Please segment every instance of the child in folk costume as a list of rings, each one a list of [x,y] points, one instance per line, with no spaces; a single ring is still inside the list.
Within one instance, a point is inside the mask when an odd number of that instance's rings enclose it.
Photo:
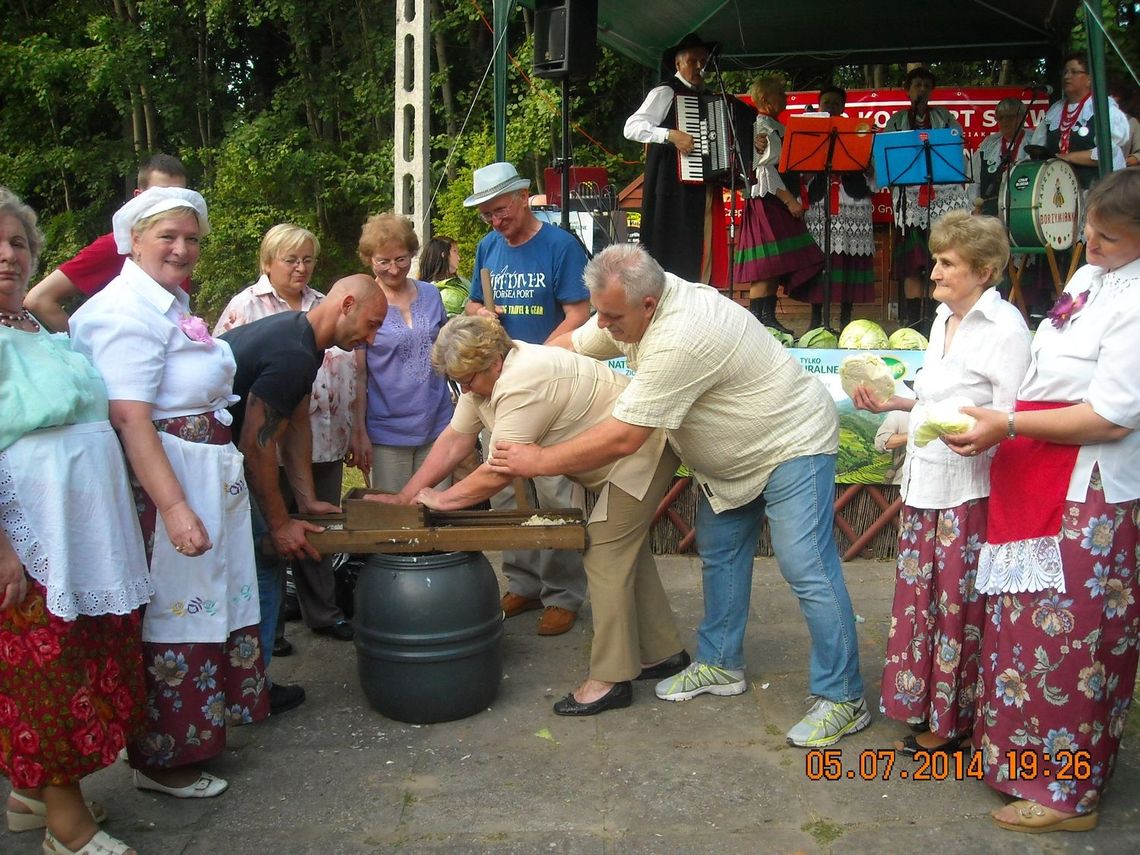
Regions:
[[[830,209],[831,297],[840,301],[840,330],[851,321],[853,303],[873,302],[875,298],[875,248],[872,218],[872,198],[875,188],[867,173],[832,174],[830,185],[825,182],[825,175],[819,173],[811,176],[807,183],[808,206],[803,217],[808,229],[819,248],[824,246],[825,217]],[[792,297],[812,305],[810,329],[822,326],[823,280],[822,274],[792,293]],[[821,89],[819,97],[819,110],[833,116],[843,116],[847,91],[835,85],[828,85]]]
[[[782,175],[777,171],[785,129],[775,118],[785,108],[785,89],[783,81],[775,77],[764,77],[754,81],[749,93],[759,113],[754,126],[755,172],[756,181],[746,204],[740,238],[735,253],[734,279],[748,284],[751,310],[763,324],[785,333],[791,333],[777,321],[775,313],[777,290],[781,281],[789,291],[807,282],[819,272],[823,265],[822,253],[809,234],[802,219],[804,209],[799,200],[799,177],[793,174]]]

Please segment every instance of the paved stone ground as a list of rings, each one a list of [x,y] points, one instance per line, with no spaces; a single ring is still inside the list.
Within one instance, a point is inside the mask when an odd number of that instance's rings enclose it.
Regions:
[[[903,781],[900,773],[916,769],[911,760],[896,761],[889,781],[860,779],[856,767],[861,751],[886,748],[903,730],[878,715],[870,728],[841,742],[844,770],[855,769],[857,779],[831,783],[807,778],[804,751],[786,746],[783,733],[801,716],[806,692],[807,632],[794,600],[771,559],[758,560],[747,642],[749,692],[736,698],[700,697],[680,705],[657,701],[649,684],[636,684],[633,707],[583,719],[557,718],[550,709],[586,672],[590,631],[588,619],[563,636],[543,639],[533,633],[537,612],[507,621],[504,645],[506,677],[491,709],[465,720],[422,727],[398,723],[369,710],[357,682],[353,646],[312,635],[297,623],[287,631],[298,652],[273,664],[275,679],[304,684],[309,699],[301,708],[264,723],[231,732],[230,747],[210,768],[232,782],[220,799],[181,802],[133,789],[124,763],[91,776],[86,791],[112,811],[107,829],[149,855],[173,853],[624,853],[979,853],[1134,853],[1140,851],[1140,728],[1134,720],[1097,830],[1086,834],[1018,835],[998,830],[986,815],[1002,800],[978,781]],[[892,593],[892,565],[860,560],[844,567],[860,623],[862,666],[870,697],[876,698]],[[662,575],[689,644],[701,612],[699,565],[694,557],[662,558]],[[40,835],[0,833],[0,852],[10,855],[40,853]]]

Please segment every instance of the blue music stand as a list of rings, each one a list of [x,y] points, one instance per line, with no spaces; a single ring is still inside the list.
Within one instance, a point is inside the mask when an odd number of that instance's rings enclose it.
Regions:
[[[876,135],[873,150],[876,173],[884,184],[895,186],[954,184],[968,183],[970,179],[965,175],[962,132],[955,128],[926,129],[880,133]]]

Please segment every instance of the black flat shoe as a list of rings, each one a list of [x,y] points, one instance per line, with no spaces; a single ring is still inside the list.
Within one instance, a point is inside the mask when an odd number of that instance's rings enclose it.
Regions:
[[[961,752],[965,747],[964,742],[969,738],[965,736],[952,738],[936,746],[928,748],[920,744],[914,735],[907,735],[900,743],[896,742],[894,748],[900,754],[913,758],[919,753],[934,754],[944,754],[949,755]]]
[[[691,658],[685,649],[655,665],[643,668],[635,680],[663,680],[676,674],[683,670],[691,664]]]
[[[554,704],[553,710],[556,714],[564,716],[588,716],[595,715],[608,710],[628,707],[632,702],[632,685],[630,681],[622,681],[614,684],[610,691],[596,701],[586,704],[577,701],[572,692]]]
[[[316,634],[333,638],[337,640],[346,641],[352,641],[354,637],[354,631],[351,623],[346,620],[342,620],[327,626],[313,628],[312,632]]]
[[[292,655],[294,651],[293,644],[283,637],[275,640],[272,649],[272,655],[276,657],[286,657]]]

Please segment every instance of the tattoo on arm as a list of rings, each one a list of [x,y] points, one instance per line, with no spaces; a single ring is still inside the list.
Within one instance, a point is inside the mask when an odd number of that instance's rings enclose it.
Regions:
[[[280,414],[256,397],[251,395],[248,405],[249,409],[258,404],[264,415],[264,420],[256,435],[258,447],[264,449],[277,438],[281,428],[288,420],[287,416]]]

